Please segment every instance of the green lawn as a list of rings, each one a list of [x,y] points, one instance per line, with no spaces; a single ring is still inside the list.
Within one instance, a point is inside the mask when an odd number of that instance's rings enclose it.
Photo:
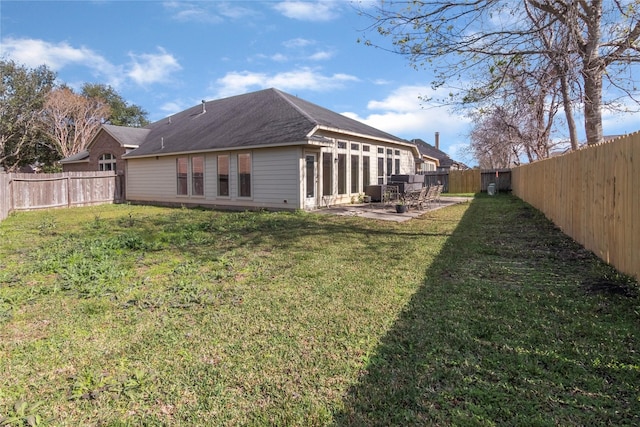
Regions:
[[[121,205],[19,213],[0,223],[0,425],[110,426],[131,425],[381,426],[436,425],[640,425],[640,302],[637,283],[605,265],[563,235],[538,212],[510,195],[477,196],[472,202],[438,210],[402,224],[351,217],[301,213],[224,212]]]

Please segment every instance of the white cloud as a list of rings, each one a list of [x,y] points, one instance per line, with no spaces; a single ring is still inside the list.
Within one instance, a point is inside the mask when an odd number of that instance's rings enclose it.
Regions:
[[[215,14],[204,8],[199,4],[188,2],[173,1],[171,2],[165,2],[164,6],[169,12],[174,20],[182,22],[218,23],[222,22],[224,20]]]
[[[375,85],[388,85],[392,83],[392,81],[384,79],[376,79],[371,82]]]
[[[267,60],[275,62],[282,63],[289,61],[290,59],[288,56],[282,53],[276,53],[269,55],[260,53],[247,58],[248,63],[253,63]]]
[[[250,17],[257,16],[258,14],[255,9],[238,6],[239,2],[215,2],[214,4],[218,7],[218,11],[222,16],[233,19],[244,19]]]
[[[288,48],[286,49],[303,48],[312,45],[316,44],[316,42],[312,40],[301,38],[294,38],[296,39],[291,39],[286,41],[282,43],[284,47]]]
[[[173,55],[169,54],[163,49],[159,47],[159,53],[155,54],[142,54],[138,55],[131,53],[129,55],[132,62],[130,71],[126,75],[139,85],[146,85],[156,83],[166,82],[172,73],[182,68]]]
[[[296,90],[325,91],[343,87],[345,83],[350,82],[358,81],[357,77],[346,74],[337,73],[332,75],[324,75],[310,68],[301,68],[295,70],[273,74],[251,72],[247,71],[239,72],[230,72],[215,82],[215,93],[214,98],[230,96],[247,92],[254,90],[274,87],[285,91]]]
[[[605,136],[609,135],[626,134],[640,131],[640,112],[636,111],[608,111],[604,108],[603,113],[603,133]]]
[[[293,55],[299,58],[304,58],[305,60],[318,61],[325,61],[331,59],[335,54],[330,50],[317,50],[315,53],[309,54],[306,48],[317,45],[317,41],[301,38],[296,38],[285,41],[281,44]]]
[[[116,88],[122,85],[125,81],[124,77],[129,77],[135,84],[144,85],[168,81],[170,74],[181,69],[177,60],[163,49],[159,47],[159,53],[151,54],[146,53],[137,55],[130,52],[131,63],[126,65],[119,65],[113,64],[99,54],[86,47],[75,47],[65,42],[54,43],[36,39],[24,39],[7,38],[2,39],[0,55],[4,56],[30,68],[45,65],[52,70],[57,72],[66,67],[77,66],[88,68],[94,76],[98,77],[106,83]]]
[[[426,97],[437,97],[442,94],[428,87],[414,86],[403,86],[396,89],[385,98],[381,100],[370,100],[366,108],[371,112],[363,118],[352,112],[346,112],[342,114],[397,136],[407,139],[419,138],[433,145],[435,138],[435,131],[440,133],[440,149],[446,152],[451,156],[455,156],[460,147],[465,146],[469,129],[470,120],[466,117],[458,114],[452,114],[446,107],[431,105],[420,99]]]
[[[164,7],[171,15],[172,19],[182,22],[189,22],[217,24],[222,22],[227,18],[235,20],[257,15],[257,12],[253,9],[239,6],[237,3],[228,2],[168,1],[163,3]]]
[[[329,21],[338,17],[340,6],[338,2],[334,1],[298,1],[288,0],[275,4],[273,7],[275,10],[287,17],[293,19],[305,21],[313,21],[317,22],[322,21]]]
[[[333,56],[333,52],[325,51],[320,51],[313,54],[309,57],[310,60],[319,61],[323,61],[331,59]]]
[[[20,64],[33,68],[44,65],[56,72],[67,66],[83,66],[91,69],[93,74],[104,77],[110,85],[118,86],[121,81],[121,67],[112,64],[99,54],[85,47],[74,47],[65,42],[53,43],[38,39],[14,38],[3,38],[0,47],[0,55],[11,59]]]
[[[164,112],[168,115],[171,115],[176,113],[182,111],[188,107],[184,103],[177,101],[172,101],[164,104],[160,106],[160,110]]]
[[[280,53],[276,53],[270,57],[270,59],[276,62],[284,62],[288,61],[288,57],[285,55]]]

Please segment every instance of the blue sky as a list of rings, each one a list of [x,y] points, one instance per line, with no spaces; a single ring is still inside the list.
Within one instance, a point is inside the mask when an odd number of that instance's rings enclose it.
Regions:
[[[86,82],[112,85],[128,102],[144,107],[152,121],[208,100],[274,87],[403,138],[420,138],[433,144],[435,131],[440,133],[441,148],[454,158],[475,164],[459,150],[466,145],[470,124],[465,116],[451,112],[447,107],[425,104],[420,97],[440,97],[430,87],[431,76],[426,70],[414,70],[403,57],[358,43],[358,39],[372,22],[358,15],[352,4],[344,0],[302,1],[4,1],[0,1],[0,55],[30,67],[45,64],[57,73],[60,80],[77,89]],[[640,115],[604,115],[605,134],[629,133],[640,129]]]

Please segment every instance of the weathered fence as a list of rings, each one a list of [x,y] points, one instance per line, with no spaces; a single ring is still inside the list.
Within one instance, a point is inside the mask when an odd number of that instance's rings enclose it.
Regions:
[[[11,194],[9,184],[10,179],[8,174],[0,170],[0,222],[7,217],[11,211],[12,202],[11,198]]]
[[[450,193],[476,193],[486,191],[489,184],[495,183],[497,191],[511,191],[511,173],[510,169],[494,169],[488,170],[470,169],[468,170],[460,170],[429,172],[425,172],[425,183],[427,186],[442,183],[444,186],[444,191]]]
[[[640,131],[600,145],[589,147],[561,156],[517,167],[512,170],[514,194],[542,212],[568,235],[620,271],[640,279]]]
[[[6,218],[11,211],[24,210],[78,206],[118,202],[123,200],[123,194],[122,177],[111,171],[101,172],[72,172],[45,174],[0,173],[0,220]]]

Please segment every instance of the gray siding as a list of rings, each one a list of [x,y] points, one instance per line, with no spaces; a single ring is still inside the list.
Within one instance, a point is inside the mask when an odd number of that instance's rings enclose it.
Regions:
[[[132,159],[127,161],[127,170],[126,191],[127,199],[134,201],[151,201],[175,203],[186,202],[184,197],[179,198],[176,194],[177,181],[176,176],[176,157],[172,156],[167,157]]]
[[[253,168],[254,184],[253,182],[254,201],[260,205],[287,208],[300,208],[301,192],[301,181],[300,166],[302,154],[302,150],[297,147],[254,151]]]
[[[301,207],[300,201],[301,197],[299,168],[301,149],[297,147],[265,149],[251,151],[252,159],[252,194],[250,198],[238,198],[237,152],[229,153],[218,153],[229,155],[230,165],[230,197],[217,197],[217,153],[209,153],[205,155],[205,196],[177,196],[176,159],[180,156],[169,156],[154,158],[128,159],[127,200],[183,204],[191,204],[226,207],[297,209]]]
[[[322,167],[321,151],[330,151],[335,159],[338,153],[352,154],[350,147],[342,151],[335,148],[306,147],[293,146],[287,147],[258,149],[249,151],[252,157],[251,186],[251,197],[238,197],[238,178],[237,167],[238,155],[241,151],[200,154],[205,156],[204,196],[177,196],[176,156],[168,156],[144,158],[134,158],[127,160],[127,199],[131,201],[152,202],[234,208],[305,209],[305,201],[303,192],[304,160],[306,152],[312,152],[318,155],[318,172]],[[337,170],[334,166],[334,194],[329,197],[331,204],[340,203],[347,203],[365,191],[362,187],[362,158],[364,154],[370,157],[371,173],[371,183],[377,183],[377,147],[394,148],[394,158],[399,160],[402,175],[414,173],[414,160],[413,153],[404,147],[370,144],[372,150],[366,154],[359,149],[357,153],[359,157],[358,192],[351,192],[351,168],[350,157],[347,158],[347,193],[339,197],[335,192],[337,188]],[[229,155],[229,197],[217,197],[217,157],[221,154]],[[317,206],[324,206],[327,202],[323,196],[318,196],[316,200]],[[322,180],[319,172],[317,194],[322,195]],[[395,154],[395,150],[400,150],[400,156]]]

